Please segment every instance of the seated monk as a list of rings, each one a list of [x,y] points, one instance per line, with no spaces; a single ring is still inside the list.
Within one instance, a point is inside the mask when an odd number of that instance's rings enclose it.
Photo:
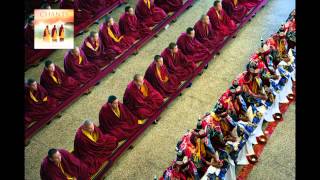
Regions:
[[[107,134],[103,134],[99,128],[95,126],[93,122],[89,120],[85,120],[83,124],[77,131],[75,136],[74,145],[74,154],[89,167],[89,171],[90,175],[94,175],[104,162],[106,162],[110,158],[113,151],[117,148],[118,143],[116,137]]]
[[[28,127],[31,122],[36,121],[40,121],[48,116],[57,106],[57,101],[53,98],[49,96],[47,90],[44,88],[34,80],[32,79],[28,79],[25,93],[25,115],[31,119],[31,121],[25,122],[25,126]]]
[[[24,28],[24,32],[25,56],[25,65],[32,63],[27,61],[37,52],[34,48],[34,16],[32,15],[28,17],[26,26]]]
[[[43,159],[40,170],[40,174],[41,180],[56,180],[60,179],[77,180],[86,180],[90,179],[90,178],[87,165],[83,163],[77,158],[72,154],[65,150],[61,149],[50,149],[47,156]]]
[[[188,79],[192,74],[196,67],[196,64],[192,61],[187,58],[178,48],[177,44],[175,43],[170,43],[168,47],[161,53],[161,57],[163,57],[164,63],[167,67],[170,74],[174,74],[178,79],[179,81],[183,81]]]
[[[72,95],[75,91],[79,89],[80,85],[80,82],[71,77],[66,75],[62,70],[51,61],[47,60],[45,63],[45,67],[41,75],[40,80],[40,84],[48,91],[49,95],[50,95],[60,101],[63,101]]]
[[[126,89],[124,94],[123,101],[126,106],[130,111],[140,119],[145,119],[151,117],[154,113],[162,104],[164,100],[160,93],[152,87],[150,83],[146,80],[144,80],[143,76],[139,74],[135,74],[133,80],[128,85]]]
[[[224,38],[223,34],[219,33],[218,31],[214,31],[210,22],[209,16],[205,15],[202,15],[200,19],[201,20],[198,20],[194,27],[196,39],[210,50],[215,50],[222,42]]]
[[[140,21],[145,24],[149,27],[153,27],[154,26],[166,18],[167,16],[166,12],[162,9],[154,5],[154,0],[139,0],[136,6],[135,13],[139,21]]]
[[[121,34],[132,37],[133,38],[136,40],[143,38],[151,34],[151,28],[150,28],[143,23],[138,21],[133,8],[129,6],[126,6],[125,9],[125,13],[121,15],[120,19],[119,20],[119,26]]]
[[[166,65],[163,64],[163,59],[160,55],[156,55],[154,58],[154,62],[152,62],[145,73],[144,77],[163,97],[167,97],[171,96],[174,92],[176,92],[179,87],[181,82],[178,79],[174,74],[169,74]]]
[[[154,1],[155,5],[156,5],[162,9],[167,13],[174,12],[180,9],[183,5],[183,0],[156,0]]]
[[[215,1],[214,2],[214,6],[210,8],[207,14],[209,16],[212,26],[213,30],[218,31],[225,36],[229,36],[230,35],[237,29],[237,25],[235,23],[226,13],[222,8],[222,6],[221,1],[217,0]]]
[[[100,68],[94,64],[88,61],[85,55],[81,49],[80,51],[80,48],[76,46],[74,49],[68,51],[65,56],[64,59],[64,67],[65,73],[77,80],[82,84],[86,83],[98,75],[100,71]]]
[[[106,20],[100,27],[99,32],[99,36],[104,47],[104,48],[114,52],[118,55],[125,51],[127,49],[133,44],[135,40],[134,38],[130,36],[122,35],[120,32],[119,27],[117,23],[115,23],[113,18],[107,15]]]
[[[240,2],[237,0],[223,0],[222,3],[223,8],[226,13],[227,13],[229,17],[235,21],[236,23],[240,23],[246,15],[248,13],[249,9],[240,1]]]
[[[95,15],[91,12],[85,9],[80,9],[80,7],[79,0],[61,0],[59,5],[60,9],[74,9],[74,24],[77,25],[89,20],[93,18],[94,16]]]
[[[116,96],[111,95],[108,99],[108,102],[103,105],[100,111],[99,116],[99,127],[102,132],[110,134],[115,137],[120,141],[129,138],[140,128],[139,124],[143,122],[133,115],[126,106],[119,102],[119,101]]]
[[[239,0],[239,4],[240,3],[245,6],[248,10],[249,11],[253,8],[259,5],[263,0]]]
[[[54,27],[53,26],[51,33],[52,31],[51,35],[52,37],[52,41],[57,41],[58,37],[58,34],[57,29],[55,24]]]
[[[188,27],[190,28],[187,28],[186,32],[181,34],[178,38],[177,43],[178,46],[181,51],[194,62],[197,63],[203,61],[207,59],[211,56],[209,49],[199,42],[195,37],[195,32],[193,28],[192,27]]]
[[[84,53],[89,61],[95,64],[100,68],[104,67],[111,62],[115,58],[117,54],[113,51],[109,49],[110,50],[105,50],[99,37],[97,32],[92,31],[88,37],[84,39],[83,44],[82,42],[81,48]]]

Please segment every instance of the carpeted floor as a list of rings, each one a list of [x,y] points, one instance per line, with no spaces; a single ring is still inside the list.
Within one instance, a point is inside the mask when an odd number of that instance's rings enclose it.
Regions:
[[[260,37],[264,39],[277,31],[281,23],[285,21],[291,11],[295,6],[295,0],[271,0],[249,23],[242,28],[235,39],[230,41],[216,58],[210,63],[208,68],[203,75],[196,78],[191,88],[184,91],[182,96],[177,98],[162,114],[159,123],[148,128],[134,144],[134,149],[126,151],[106,174],[106,179],[113,179],[120,180],[124,179],[147,180],[160,175],[175,157],[175,146],[178,140],[186,130],[194,127],[198,116],[210,110],[220,96],[230,85],[232,80],[243,71],[249,57],[260,44]],[[31,139],[31,143],[25,149],[25,179],[30,180],[40,179],[39,175],[40,163],[50,147],[64,148],[72,151],[75,132],[85,118],[90,118],[98,124],[98,113],[101,106],[112,93],[122,99],[127,84],[135,73],[144,74],[154,55],[160,53],[170,42],[175,40],[188,26],[193,26],[202,13],[206,13],[212,4],[212,0],[198,0],[192,7],[179,17],[177,21],[142,48],[138,55],[131,57],[117,69],[115,74],[111,74],[102,80],[99,86],[95,87],[90,95],[83,96],[63,112],[61,119],[56,119],[49,125],[44,128]],[[294,160],[295,156],[295,120],[294,105],[291,106],[285,116],[285,121],[277,127],[276,131],[272,136],[265,149],[259,163],[253,170],[248,179],[271,179],[275,180],[282,179],[293,179],[295,172]],[[32,68],[25,73],[26,78],[32,77],[38,80],[44,63],[41,63],[38,67]],[[61,67],[63,67],[63,56],[66,50],[58,50],[49,57]],[[118,20],[119,14],[125,10],[123,5],[111,14]],[[84,38],[88,34],[76,37],[75,44],[79,45]],[[94,25],[90,29],[97,30],[98,26]],[[135,0],[129,0],[129,4],[133,4]]]

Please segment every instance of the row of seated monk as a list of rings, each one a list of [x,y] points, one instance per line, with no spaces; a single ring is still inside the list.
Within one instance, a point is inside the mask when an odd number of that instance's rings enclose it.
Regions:
[[[135,10],[128,5],[125,9],[125,13],[120,17],[119,24],[114,22],[113,18],[109,16],[104,23],[100,27],[99,34],[100,40],[93,40],[93,34],[91,35],[92,39],[86,39],[85,41],[90,48],[86,50],[94,54],[102,54],[103,58],[96,56],[92,57],[99,66],[105,66],[111,60],[128,48],[137,40],[147,36],[150,34],[153,27],[167,17],[167,12],[177,10],[183,3],[177,3],[180,4],[175,6],[164,3],[162,6],[166,11],[156,6],[150,1],[139,0]],[[236,22],[238,23],[239,19],[243,19],[247,12],[253,7],[257,5],[257,3],[239,2],[233,10],[228,9],[229,14],[233,12],[230,17],[224,10],[220,1],[215,1],[213,7],[208,12],[209,19],[203,16],[202,19],[206,18],[205,22],[200,22],[194,27],[198,29],[196,36],[198,36],[199,41],[205,44],[209,49],[214,48],[224,37],[233,33],[237,28]],[[34,46],[34,17],[30,16],[27,24],[25,28],[25,55],[27,60],[35,53]],[[242,14],[236,13],[238,7],[244,7],[241,9],[245,9]],[[83,19],[89,19],[86,15]],[[206,38],[200,37],[202,36],[209,36]],[[100,43],[94,41],[101,41]]]
[[[183,4],[182,0],[179,0],[174,3],[168,4],[164,3],[160,5],[166,10],[156,6],[152,1],[148,1],[140,0],[136,6],[135,10],[128,6],[125,9],[125,13],[120,17],[119,26],[116,22],[113,26],[113,18],[107,17],[107,20],[100,28],[102,32],[102,38],[108,37],[111,38],[109,41],[103,41],[104,49],[108,50],[109,57],[106,59],[111,59],[113,58],[131,45],[138,39],[148,36],[151,32],[153,27],[162,21],[167,17],[167,12],[169,13],[178,10]],[[38,51],[34,49],[34,16],[30,15],[27,21],[25,28],[25,64],[31,64],[34,62],[27,62],[29,61],[33,61],[32,56],[38,52]],[[78,23],[92,19],[93,15],[92,13],[89,13],[84,9],[79,10],[78,7],[72,7],[77,5],[76,1],[74,2],[69,2],[69,4],[61,7],[62,8],[72,8],[77,9],[75,17],[75,27]],[[93,1],[87,1],[84,3],[92,3],[98,5]],[[105,6],[99,6],[99,8],[91,8],[95,10]],[[67,3],[65,0],[60,3]],[[113,48],[115,45],[120,47]],[[113,42],[110,44],[108,43]]]
[[[54,65],[51,61],[46,61],[44,70],[41,75],[40,83],[44,88],[40,86],[39,90],[30,88],[27,91],[26,102],[28,102],[26,109],[25,124],[27,128],[32,122],[40,120],[47,117],[59,104],[67,98],[82,85],[86,83],[98,75],[101,67],[103,67],[111,61],[110,54],[111,49],[104,51],[104,46],[99,45],[107,41],[114,44],[112,48],[120,53],[123,45],[125,41],[119,41],[118,43],[113,39],[124,39],[120,37],[132,38],[133,36],[115,36],[110,29],[117,29],[117,25],[110,16],[106,23],[101,26],[99,34],[95,32],[91,32],[89,37],[86,38],[81,46],[67,52],[64,59],[64,73],[59,67]],[[195,24],[194,28],[188,27],[185,34],[183,32],[177,41],[177,45],[171,42],[168,47],[161,53],[161,57],[156,56],[155,61],[146,72],[146,79],[151,82],[154,87],[166,98],[176,91],[182,81],[186,80],[192,73],[196,67],[196,63],[200,62],[210,57],[212,51],[228,34],[221,35],[221,31],[214,31],[210,24],[210,19],[208,15],[202,15],[200,20]],[[128,6],[125,11],[133,12],[133,8]],[[49,94],[50,99],[57,100],[42,100]],[[141,32],[129,31],[130,34],[139,34]],[[159,76],[154,77],[154,72],[160,72]],[[33,79],[33,82],[30,81],[28,87],[35,83]],[[231,27],[225,25],[225,30]],[[215,6],[221,7],[218,2]],[[32,93],[35,98],[31,98]],[[102,38],[106,41],[101,41]],[[162,68],[155,68],[156,66]],[[207,13],[210,14],[211,10]]]

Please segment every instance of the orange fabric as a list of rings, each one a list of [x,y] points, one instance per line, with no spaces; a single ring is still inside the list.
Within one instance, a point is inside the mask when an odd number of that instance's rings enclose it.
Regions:
[[[116,42],[120,42],[123,37],[123,36],[118,37],[120,38],[116,37],[116,35],[114,35],[110,27],[107,28],[108,32],[108,35]]]
[[[120,118],[120,110],[118,105],[116,109],[111,108],[115,115],[119,118]]]
[[[52,75],[50,75],[54,81],[55,82],[58,84],[60,84],[58,80],[54,75],[53,73]]]
[[[144,83],[140,88],[140,90],[145,97],[149,96],[148,95],[148,89]]]
[[[147,4],[148,8],[149,10],[151,5],[150,4],[150,0],[145,0],[143,1]]]
[[[167,76],[163,77],[161,76],[161,72],[160,68],[156,66],[156,70],[157,74],[161,81],[166,83],[168,81],[168,77]]]
[[[81,64],[83,59],[82,58],[80,54],[79,56],[79,64]]]

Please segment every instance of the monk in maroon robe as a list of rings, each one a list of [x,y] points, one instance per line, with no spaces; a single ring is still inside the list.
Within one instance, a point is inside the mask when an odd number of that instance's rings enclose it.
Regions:
[[[41,75],[40,80],[40,84],[48,91],[49,95],[50,95],[60,101],[63,101],[72,95],[75,91],[79,89],[80,85],[80,82],[71,77],[66,75],[62,70],[51,61],[47,60],[45,63],[45,67]]]
[[[153,27],[167,17],[167,16],[166,12],[162,9],[154,5],[154,0],[139,0],[136,6],[135,13],[138,19],[149,27]]]
[[[84,39],[83,44],[82,42],[81,48],[84,53],[89,61],[95,64],[100,68],[104,67],[108,64],[113,60],[114,60],[117,54],[116,52],[115,52],[111,49],[105,49],[101,41],[97,32],[93,32],[93,30],[88,37]]]
[[[51,34],[52,38],[52,41],[57,41],[58,37],[58,34],[57,29],[55,24],[54,27],[53,26]]]
[[[115,52],[116,52],[118,56],[120,54],[130,47],[134,42],[135,41],[134,37],[123,35],[120,32],[118,24],[113,21],[115,20],[111,17],[109,15],[106,19],[106,21],[100,26],[99,35],[100,38],[103,45],[105,49],[110,49]]]
[[[36,50],[34,48],[34,16],[29,16],[27,23],[24,29],[24,33],[25,49],[25,65],[32,63],[27,61],[36,53]]]
[[[223,8],[230,18],[234,20],[235,22],[240,23],[246,15],[248,11],[247,7],[237,0],[223,0],[222,3]]]
[[[170,74],[174,74],[178,79],[179,81],[183,81],[188,79],[192,74],[196,67],[196,64],[185,56],[178,48],[179,47],[175,44],[177,43],[170,43],[168,47],[161,53],[162,58],[163,56],[164,63],[168,69],[168,70]]]
[[[183,0],[154,0],[155,5],[156,5],[161,8],[167,13],[174,12],[180,9],[183,5]]]
[[[56,99],[53,98],[49,96],[47,90],[44,88],[34,80],[33,79],[29,79],[27,83],[27,85],[25,93],[25,115],[30,118],[31,121],[29,121],[25,122],[25,126],[28,127],[32,122],[36,121],[40,121],[47,117],[57,106],[58,105]]]
[[[108,101],[108,102],[103,105],[100,111],[99,116],[99,127],[102,132],[110,134],[114,136],[120,141],[131,137],[140,127],[139,123],[142,122],[138,120],[138,118],[133,115],[126,106],[119,102],[119,101],[116,96],[109,96]]]
[[[184,54],[190,58],[193,62],[197,63],[203,61],[207,59],[211,56],[209,49],[199,42],[195,37],[195,32],[193,28],[189,27],[188,29],[187,27],[186,33],[183,33],[178,37],[177,44],[179,48]]]
[[[145,119],[151,117],[155,112],[162,105],[164,100],[160,93],[152,87],[150,83],[146,80],[144,79],[142,75],[138,74],[137,73],[134,77],[133,81],[130,82],[127,87],[124,94],[123,101],[126,106],[130,111],[140,119]]]
[[[259,5],[263,0],[238,0],[239,2],[240,3],[246,7],[249,11],[253,8]]]
[[[60,9],[74,9],[74,24],[77,25],[89,20],[91,20],[94,16],[95,15],[91,12],[85,9],[80,9],[79,4],[79,0],[61,0],[59,5]]]
[[[198,21],[197,22],[194,27],[196,39],[210,50],[214,50],[222,43],[224,38],[223,34],[219,33],[219,31],[214,31],[212,28],[210,21],[209,16],[205,15],[202,15],[200,20]]]
[[[100,72],[100,68],[94,64],[88,61],[85,55],[82,50],[80,50],[78,46],[73,49],[68,51],[65,56],[64,59],[64,67],[65,73],[77,80],[82,84],[86,83],[97,76]]]
[[[169,74],[166,65],[163,64],[163,59],[160,55],[156,55],[154,58],[154,62],[152,62],[146,71],[145,74],[144,78],[164,97],[169,97],[178,90],[179,87],[181,82],[178,79],[174,74]]]
[[[235,23],[226,13],[222,8],[222,5],[220,1],[216,0],[214,3],[214,6],[210,8],[207,14],[209,16],[212,27],[215,31],[218,31],[225,36],[229,36],[230,35],[237,29],[237,25]]]
[[[108,134],[103,134],[99,128],[94,125],[94,123],[87,119],[83,124],[77,131],[75,136],[74,145],[74,153],[82,162],[86,163],[89,168],[90,175],[94,175],[104,162],[106,162],[110,158],[112,153],[117,147],[118,143],[117,138]]]
[[[48,152],[48,156],[43,159],[40,170],[40,174],[41,180],[62,180],[70,179],[85,180],[89,180],[90,178],[87,165],[82,162],[76,157],[72,154],[65,150],[61,149],[50,149]]]
[[[121,15],[121,16],[119,20],[119,27],[121,34],[132,37],[133,38],[136,40],[143,38],[151,34],[151,28],[150,28],[143,23],[138,21],[133,8],[129,6],[126,6],[125,9],[125,13]]]

